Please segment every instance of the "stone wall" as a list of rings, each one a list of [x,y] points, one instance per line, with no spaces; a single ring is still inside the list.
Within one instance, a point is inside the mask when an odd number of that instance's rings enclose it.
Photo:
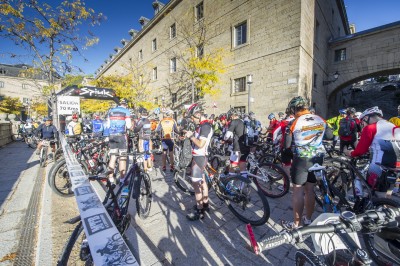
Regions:
[[[12,140],[11,136],[12,124],[8,121],[0,121],[0,147],[5,145],[11,142]]]

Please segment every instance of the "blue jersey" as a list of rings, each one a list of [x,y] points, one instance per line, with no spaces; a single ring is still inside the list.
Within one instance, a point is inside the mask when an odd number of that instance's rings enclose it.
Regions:
[[[130,121],[130,111],[122,106],[117,106],[119,107],[113,108],[108,112],[109,128],[109,134],[112,135],[124,134],[126,132],[127,122],[126,120],[129,119]]]
[[[92,129],[93,133],[102,133],[104,128],[103,127],[103,121],[100,119],[95,119],[93,120],[92,121]]]

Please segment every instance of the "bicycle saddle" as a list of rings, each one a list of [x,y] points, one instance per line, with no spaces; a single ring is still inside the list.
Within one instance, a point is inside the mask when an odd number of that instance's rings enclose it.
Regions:
[[[325,166],[322,166],[317,163],[316,162],[313,166],[308,169],[309,172],[323,170],[327,169],[326,168]]]

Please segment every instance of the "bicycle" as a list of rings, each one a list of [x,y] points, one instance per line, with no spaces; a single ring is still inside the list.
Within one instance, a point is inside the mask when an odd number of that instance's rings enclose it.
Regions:
[[[377,210],[370,210],[365,213],[357,215],[349,211],[345,211],[340,214],[321,214],[311,225],[291,230],[285,230],[278,234],[257,242],[250,224],[246,227],[250,241],[250,245],[255,254],[277,247],[284,244],[296,244],[302,242],[311,235],[313,239],[314,252],[302,249],[296,252],[295,257],[296,265],[334,265],[371,265],[372,261],[367,252],[361,248],[356,232],[360,232],[366,234],[373,234],[384,228],[389,229],[399,225],[395,218],[400,216],[400,208],[384,208]],[[400,255],[395,258],[400,260]]]
[[[117,156],[132,156],[134,161],[127,172],[124,179],[120,184],[117,192],[114,192],[116,185],[111,182],[108,177],[109,171],[103,176],[89,176],[89,181],[95,181],[106,182],[107,189],[103,204],[108,213],[121,235],[124,235],[131,222],[131,217],[128,211],[129,203],[131,197],[136,200],[136,209],[138,216],[142,219],[146,219],[150,212],[152,199],[151,184],[151,178],[144,172],[140,163],[143,159],[145,153],[126,153],[122,154],[111,154]],[[65,222],[72,224],[79,222],[65,245],[56,265],[67,265],[70,260],[76,258],[70,258],[71,254],[77,255],[79,260],[84,261],[86,265],[92,265],[93,263],[90,253],[90,248],[87,242],[80,216],[78,216]],[[86,204],[90,205],[90,201]]]
[[[50,147],[50,146],[55,144],[55,142],[47,139],[43,139],[41,142],[42,144],[41,148],[39,152],[39,157],[40,167],[45,167],[46,165],[48,155],[48,151]]]
[[[251,179],[238,175],[228,175],[226,176],[222,174],[223,168],[221,168],[217,172],[208,161],[204,172],[209,189],[213,188],[218,198],[226,204],[231,212],[242,221],[257,226],[266,223],[270,215],[270,210],[267,198],[264,195]],[[187,173],[187,168],[176,170],[175,169],[174,180],[178,188],[187,194],[194,195],[195,193],[191,183],[190,177]]]

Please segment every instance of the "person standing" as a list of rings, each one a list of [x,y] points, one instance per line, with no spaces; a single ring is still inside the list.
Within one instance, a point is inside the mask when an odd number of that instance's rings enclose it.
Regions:
[[[156,130],[157,132],[161,132],[161,136],[163,149],[162,160],[162,171],[166,172],[166,156],[168,155],[170,159],[170,171],[173,172],[174,170],[174,160],[173,156],[174,142],[175,136],[178,132],[178,127],[176,122],[172,117],[173,113],[171,110],[167,110],[164,114],[164,117],[160,122]]]
[[[147,171],[152,171],[152,159],[150,154],[146,154],[151,150],[152,150],[151,131],[151,124],[149,119],[148,118],[148,112],[146,109],[142,109],[140,114],[141,116],[134,129],[134,133],[138,133],[139,140],[138,142],[138,146],[139,152],[147,152],[144,156],[145,161],[144,162],[144,170]]]
[[[131,128],[131,116],[130,112],[127,108],[127,101],[121,98],[119,106],[116,107],[109,110],[108,115],[108,125],[105,127],[109,128],[109,138],[110,154],[117,154],[126,153],[128,148],[127,137],[127,129]],[[119,182],[122,183],[124,179],[127,166],[127,156],[120,156],[119,159]],[[109,162],[109,169],[114,172],[116,161],[116,156],[112,155]],[[115,181],[112,172],[109,177],[110,181]]]
[[[73,113],[75,114],[72,114],[72,121],[69,122],[67,126],[68,132],[68,136],[74,136],[79,135],[81,134],[83,130],[81,122],[78,121],[79,117],[77,113]]]
[[[355,149],[355,145],[354,145],[357,139],[357,124],[355,119],[354,118],[355,112],[356,112],[355,108],[349,107],[346,111],[346,117],[342,118],[339,123],[339,128],[338,132],[340,140],[340,154],[342,154],[345,146],[347,147],[351,146],[354,150]]]
[[[338,130],[339,132],[339,126],[340,120],[346,116],[346,109],[340,109],[339,111],[339,115],[326,120],[326,123],[333,129],[333,133],[334,137],[332,144],[332,148],[334,149],[338,140],[339,140],[339,135]]]
[[[193,221],[205,218],[204,217],[204,212],[209,210],[208,188],[204,173],[205,167],[207,163],[207,152],[213,133],[212,126],[204,114],[202,108],[197,104],[193,104],[188,108],[188,112],[196,126],[195,132],[189,131],[186,132],[185,137],[190,139],[193,145],[192,152],[193,157],[192,160],[192,173],[191,180],[195,193],[196,205],[193,209],[193,211],[186,216],[188,220]]]
[[[103,124],[104,123],[102,119],[101,120],[100,115],[96,114],[95,113],[94,118],[92,121],[93,136],[95,137],[99,137],[103,136],[104,127]]]
[[[292,198],[293,215],[294,217],[293,221],[286,221],[282,220],[281,224],[285,228],[289,230],[296,228],[300,225],[301,219],[304,225],[310,225],[315,206],[314,189],[316,178],[313,172],[307,170],[316,163],[322,165],[323,161],[323,156],[325,152],[322,141],[326,126],[325,120],[317,115],[310,114],[307,102],[303,97],[299,96],[293,98],[288,105],[288,110],[289,114],[294,115],[295,119],[290,122],[285,131],[285,149],[291,149],[293,156],[293,160],[290,171],[293,191]],[[302,215],[305,207],[305,216]]]

